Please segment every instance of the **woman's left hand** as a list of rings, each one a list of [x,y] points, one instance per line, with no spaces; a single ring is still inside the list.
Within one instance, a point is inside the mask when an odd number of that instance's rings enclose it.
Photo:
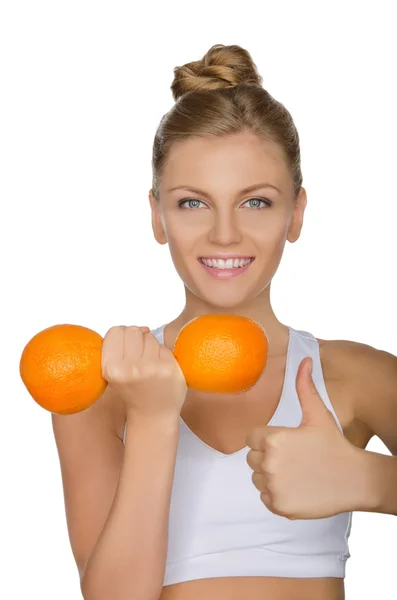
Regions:
[[[349,511],[358,505],[362,493],[361,450],[349,442],[341,432],[332,414],[327,408],[318,393],[311,375],[311,358],[302,360],[298,371],[296,386],[303,414],[301,424],[297,428],[267,426],[254,429],[247,437],[247,445],[251,448],[247,457],[248,464],[253,470],[252,481],[260,493],[260,498],[268,509],[274,513],[292,519],[312,519],[323,518]]]

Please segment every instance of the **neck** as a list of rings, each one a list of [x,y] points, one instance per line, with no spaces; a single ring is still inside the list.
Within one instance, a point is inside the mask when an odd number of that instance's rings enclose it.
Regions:
[[[210,304],[194,295],[185,287],[186,299],[186,303],[184,308],[178,317],[171,323],[167,327],[170,332],[169,336],[170,344],[174,342],[181,328],[192,319],[205,314],[233,314],[246,317],[252,319],[261,325],[265,329],[269,342],[269,354],[278,353],[280,348],[284,348],[286,339],[288,338],[288,328],[278,320],[272,308],[270,298],[270,283],[258,296],[246,303],[229,307],[224,307]]]

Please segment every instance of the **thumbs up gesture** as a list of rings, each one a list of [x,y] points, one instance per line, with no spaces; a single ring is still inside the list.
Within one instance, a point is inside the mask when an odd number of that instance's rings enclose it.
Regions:
[[[247,444],[251,449],[247,456],[248,465],[253,469],[252,481],[260,493],[260,497],[265,506],[274,513],[292,519],[308,519],[323,518],[349,511],[357,504],[358,484],[356,475],[360,470],[360,450],[348,441],[341,432],[332,414],[327,408],[318,393],[311,376],[312,362],[311,358],[305,358],[301,363],[297,374],[296,387],[303,414],[301,424],[296,428],[269,426],[254,429],[247,437]]]

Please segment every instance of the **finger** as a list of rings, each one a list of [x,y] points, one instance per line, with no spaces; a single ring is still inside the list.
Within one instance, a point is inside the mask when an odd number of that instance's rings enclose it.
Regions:
[[[270,510],[273,502],[272,497],[269,491],[267,490],[263,491],[262,491],[260,495],[260,498],[264,505]]]
[[[313,361],[306,358],[299,365],[296,381],[296,389],[302,412],[302,416],[301,425],[320,425],[336,424],[331,413],[326,406],[318,392],[312,376],[312,369]]]
[[[254,471],[252,474],[252,481],[255,487],[261,492],[267,492],[267,482],[266,477],[264,474],[258,473]]]
[[[144,360],[156,358],[160,358],[160,345],[156,337],[151,333],[147,333],[144,337],[144,341],[143,354],[142,359]]]
[[[141,326],[140,328],[143,334],[144,333],[148,333],[150,332],[150,328],[147,326]]]
[[[264,427],[257,427],[249,432],[246,438],[246,444],[253,450],[260,451],[264,451],[264,445],[263,441],[264,435]]]
[[[291,428],[284,426],[262,426],[250,431],[246,439],[247,445],[253,450],[257,450],[264,452],[268,450],[270,446],[275,447],[283,443],[287,432],[288,432],[296,428]]]
[[[138,362],[142,359],[144,343],[144,335],[142,332],[140,327],[136,326],[130,326],[125,328],[124,341],[124,361],[130,364],[134,364]]]
[[[124,326],[112,326],[105,335],[103,340],[101,361],[102,373],[105,372],[106,365],[108,365],[110,361],[117,363],[121,362],[123,360],[124,352]]]
[[[253,450],[262,451],[262,452],[266,450],[266,446],[269,442],[281,429],[286,429],[283,427],[261,426],[263,427],[258,427],[249,432],[247,438],[246,437],[247,445]]]
[[[160,344],[160,351],[159,355],[161,360],[164,361],[173,362],[177,362],[173,353],[165,344]]]
[[[265,456],[263,452],[256,450],[250,450],[247,455],[247,459],[246,459],[249,466],[255,471],[259,473],[264,472],[264,466],[263,468],[264,460],[264,456]]]

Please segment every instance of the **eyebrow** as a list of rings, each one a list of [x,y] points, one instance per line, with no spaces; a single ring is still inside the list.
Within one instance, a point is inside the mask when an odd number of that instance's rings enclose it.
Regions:
[[[258,183],[247,187],[241,190],[240,189],[240,194],[245,194],[253,191],[258,189],[267,188],[271,188],[275,190],[280,193],[282,193],[280,189],[266,182],[261,182],[263,183]],[[167,190],[168,193],[177,190],[182,189],[187,190],[191,192],[199,194],[208,198],[210,198],[210,195],[204,191],[194,187],[185,185],[180,185]]]

